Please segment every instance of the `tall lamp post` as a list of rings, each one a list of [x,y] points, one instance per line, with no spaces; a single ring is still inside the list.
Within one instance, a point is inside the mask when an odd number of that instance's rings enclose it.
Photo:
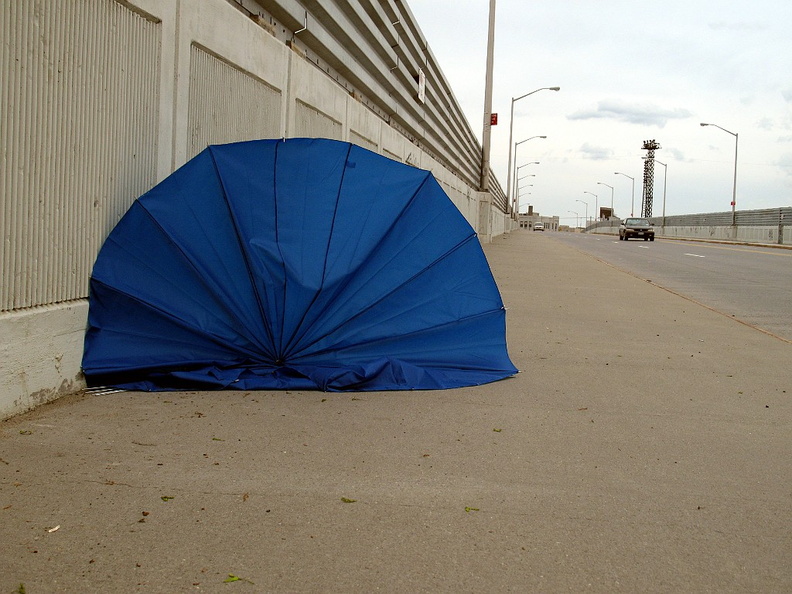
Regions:
[[[598,219],[597,218],[598,204],[598,195],[591,192],[585,191],[584,192],[584,193],[589,194],[595,197],[595,203],[594,220]]]
[[[536,177],[536,175],[534,174],[527,174],[525,175],[517,178],[516,182],[517,186],[517,198],[519,201],[520,193],[520,186],[519,182],[529,177]],[[517,214],[519,214],[519,203],[515,206],[517,206]],[[533,183],[528,185],[533,186]]]
[[[491,134],[492,119],[491,121],[494,54],[495,18],[496,10],[496,0],[490,0],[489,13],[487,55],[485,82],[484,122],[482,138],[482,157],[480,177],[480,190],[483,192],[489,192],[490,156]]]
[[[548,137],[544,135],[536,135],[538,136],[533,136],[525,139],[514,144],[514,150],[515,162],[516,160],[516,155],[517,147],[521,144],[530,140],[537,138],[545,139]],[[516,193],[516,179],[517,175],[515,174],[515,178],[512,182]],[[508,177],[507,182],[509,178]]]
[[[576,215],[576,232],[579,225],[579,216],[578,212],[572,211],[567,211],[569,212]]]
[[[633,177],[623,173],[617,172],[613,173],[617,175],[622,175],[632,180],[632,197],[631,204],[630,215],[632,218],[634,212],[634,208],[635,186],[635,180]]]
[[[586,208],[585,213],[585,218],[584,220],[587,226],[588,223],[588,213],[587,215],[588,207],[588,203],[582,200],[580,200],[576,199],[577,202],[580,202],[584,204]]]
[[[540,164],[540,162],[536,161],[533,162],[529,162],[519,166],[516,168],[514,177],[516,178],[514,179],[519,179],[519,170],[528,165],[536,164]]]
[[[519,166],[516,169],[516,176],[519,176],[519,170],[526,166],[536,164],[540,164],[540,162],[536,161],[532,162],[529,162]]]
[[[738,133],[732,132],[716,124],[705,123],[701,123],[701,127],[708,126],[714,126],[729,134],[733,135],[735,138],[735,151],[734,166],[733,189],[733,195],[731,204],[732,210],[732,225],[736,225],[736,192],[737,170],[738,142]]]
[[[527,192],[521,193],[519,188],[518,188],[516,196],[517,201],[517,205],[518,215],[519,217],[519,200],[524,196],[529,196],[533,194],[531,192]],[[529,184],[525,186],[524,185],[522,189],[527,189],[533,186],[533,184]],[[530,207],[529,205],[529,209],[530,211]]]
[[[511,187],[512,159],[512,146],[513,134],[514,112],[514,103],[528,96],[543,90],[559,91],[561,87],[555,86],[557,87],[546,87],[540,88],[515,98],[512,98],[511,103],[510,120],[509,143],[508,165],[507,178],[507,187],[509,191]],[[507,201],[508,203],[511,196],[507,194]],[[516,154],[515,156],[515,162],[516,160]]]
[[[614,187],[602,182],[597,182],[598,185],[603,185],[609,187],[611,190],[611,216],[613,216],[614,196]]]

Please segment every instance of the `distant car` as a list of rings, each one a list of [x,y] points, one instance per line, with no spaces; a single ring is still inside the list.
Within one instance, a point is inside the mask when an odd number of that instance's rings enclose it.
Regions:
[[[534,222],[533,229],[535,231],[544,231],[544,224],[541,222],[536,222],[535,224]]]
[[[642,238],[646,241],[654,241],[655,237],[655,231],[652,223],[647,218],[626,218],[621,224],[619,230],[619,239],[625,241],[632,237]]]

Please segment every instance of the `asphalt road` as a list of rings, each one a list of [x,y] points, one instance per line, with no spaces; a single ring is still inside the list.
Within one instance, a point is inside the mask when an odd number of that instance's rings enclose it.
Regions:
[[[638,240],[620,241],[614,236],[566,233],[546,233],[547,238],[565,243],[629,273],[686,297],[724,314],[788,341],[792,341],[792,250],[767,247],[658,239],[653,242]]]

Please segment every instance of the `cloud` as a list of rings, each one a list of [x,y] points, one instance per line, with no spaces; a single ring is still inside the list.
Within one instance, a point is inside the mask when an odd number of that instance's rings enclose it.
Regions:
[[[770,131],[774,129],[774,121],[770,118],[765,117],[759,120],[756,124],[758,128]]]
[[[593,160],[607,160],[613,157],[614,151],[611,149],[592,145],[588,143],[584,143],[579,150],[585,158]]]
[[[666,152],[670,153],[673,158],[678,161],[683,162],[687,161],[687,160],[684,154],[681,150],[674,148],[667,148]]]
[[[684,119],[692,116],[691,112],[683,108],[664,109],[651,104],[630,104],[615,100],[604,100],[599,102],[596,108],[583,109],[566,117],[570,120],[605,119],[610,119],[633,124],[656,126],[662,129],[670,119]]]
[[[786,153],[780,157],[776,164],[786,175],[792,177],[792,153]]]
[[[713,22],[708,24],[709,28],[716,31],[724,30],[729,31],[760,31],[768,29],[767,25],[759,22],[737,22],[729,23],[720,21],[718,22]]]
[[[782,97],[786,100],[784,101],[788,102],[792,103],[792,88],[790,88],[782,91]]]

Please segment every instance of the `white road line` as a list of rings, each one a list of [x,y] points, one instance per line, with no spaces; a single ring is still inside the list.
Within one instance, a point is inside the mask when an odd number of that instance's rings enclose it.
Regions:
[[[703,255],[694,254],[690,253],[686,253],[683,255],[694,257],[705,258],[705,256]]]

